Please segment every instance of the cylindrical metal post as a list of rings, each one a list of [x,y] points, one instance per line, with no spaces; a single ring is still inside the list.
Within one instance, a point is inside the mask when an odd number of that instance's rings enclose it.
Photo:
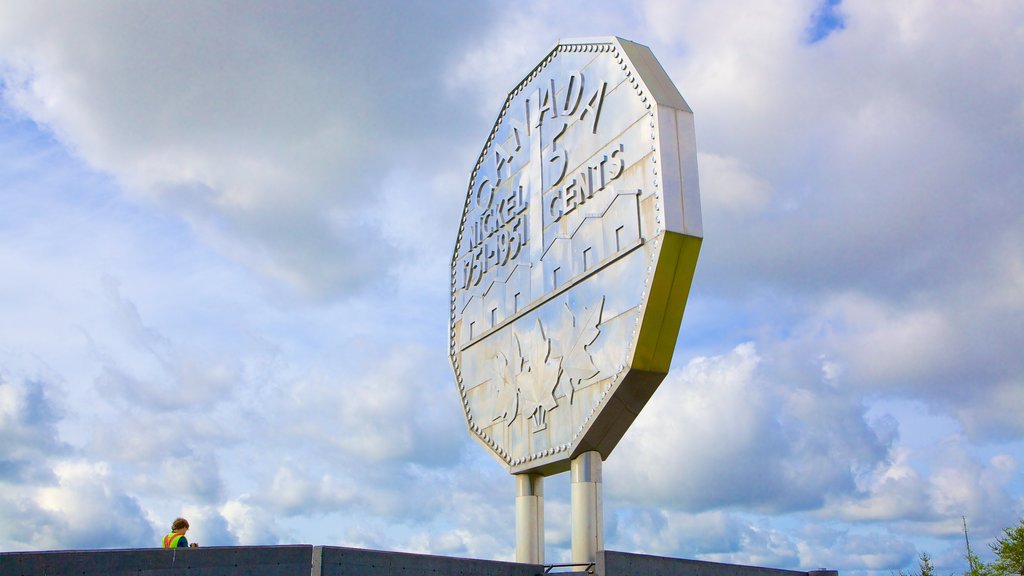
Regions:
[[[602,459],[600,453],[593,451],[578,455],[571,462],[572,550],[572,563],[586,563],[597,562],[599,552],[603,550],[603,520],[601,487],[602,479]]]
[[[516,561],[531,564],[544,564],[543,476],[536,474],[516,474],[517,483],[515,503],[516,525]]]

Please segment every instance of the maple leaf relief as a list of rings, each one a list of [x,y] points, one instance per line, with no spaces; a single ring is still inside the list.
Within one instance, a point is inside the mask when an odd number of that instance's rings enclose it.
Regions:
[[[521,415],[532,420],[538,430],[546,425],[548,412],[558,407],[556,392],[563,394],[572,402],[574,393],[584,382],[597,376],[601,371],[595,364],[588,348],[595,342],[600,333],[600,324],[604,300],[603,296],[597,303],[585,309],[578,321],[566,304],[563,311],[557,339],[549,338],[539,317],[534,329],[524,334],[513,332],[510,358],[500,351],[494,355],[495,397],[492,421],[503,420],[508,427]]]
[[[495,370],[498,376],[497,393],[492,420],[504,420],[507,425],[511,425],[518,413],[518,394],[515,371],[502,351],[495,354]],[[518,341],[515,346],[518,350]],[[513,355],[518,355],[516,350]],[[519,365],[521,366],[521,359]]]
[[[551,340],[545,335],[542,323],[538,319],[536,329],[529,334],[532,341],[527,348],[526,359],[528,367],[526,372],[521,373],[520,384],[520,403],[524,417],[532,417],[538,426],[544,425],[547,411],[557,407],[557,402],[554,396],[554,391],[557,385],[560,367],[558,362],[553,360],[551,356]]]
[[[588,349],[595,341],[600,333],[600,324],[603,307],[604,296],[597,303],[585,309],[578,322],[567,304],[564,309],[559,340],[561,348],[559,387],[572,404],[575,391],[580,388],[582,382],[592,379],[600,373]]]

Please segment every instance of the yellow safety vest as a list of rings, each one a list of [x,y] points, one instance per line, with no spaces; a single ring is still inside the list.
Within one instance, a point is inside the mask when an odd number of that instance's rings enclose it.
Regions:
[[[179,540],[184,536],[182,534],[178,534],[174,532],[171,532],[163,538],[163,548],[177,548]]]

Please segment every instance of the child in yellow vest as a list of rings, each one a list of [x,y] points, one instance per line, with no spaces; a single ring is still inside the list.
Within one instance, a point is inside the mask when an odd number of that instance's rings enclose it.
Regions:
[[[187,520],[179,517],[172,524],[170,533],[163,538],[163,548],[190,547],[199,547],[196,543],[189,544],[185,536],[189,528],[189,524]]]

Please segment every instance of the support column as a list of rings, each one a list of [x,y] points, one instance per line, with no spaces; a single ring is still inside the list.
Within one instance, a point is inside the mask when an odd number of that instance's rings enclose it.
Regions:
[[[597,562],[599,552],[603,551],[603,520],[601,483],[602,485],[602,459],[600,453],[593,451],[580,454],[571,461],[571,503],[572,525],[572,563]]]
[[[516,494],[515,503],[516,525],[516,561],[521,563],[538,564],[544,564],[543,478],[543,476],[536,474],[516,474]]]

